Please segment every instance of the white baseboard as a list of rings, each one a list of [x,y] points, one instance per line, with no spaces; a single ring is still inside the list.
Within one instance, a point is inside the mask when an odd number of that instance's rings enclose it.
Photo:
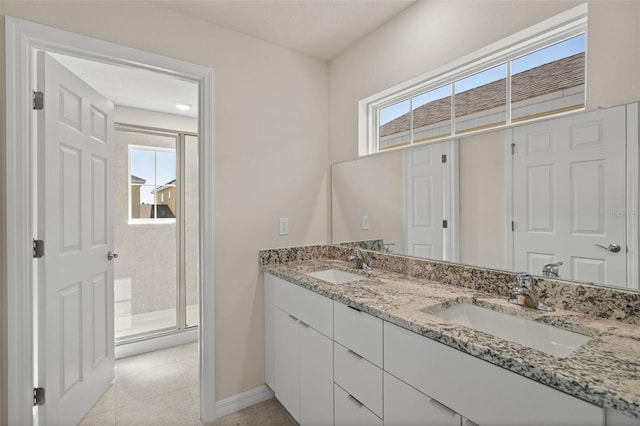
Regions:
[[[231,397],[216,402],[216,417],[219,418],[255,404],[262,402],[273,397],[274,395],[273,391],[265,385],[261,386]]]
[[[141,340],[128,343],[123,343],[115,345],[115,359],[124,358],[144,353],[198,341],[198,327],[194,327],[189,329],[161,336]]]

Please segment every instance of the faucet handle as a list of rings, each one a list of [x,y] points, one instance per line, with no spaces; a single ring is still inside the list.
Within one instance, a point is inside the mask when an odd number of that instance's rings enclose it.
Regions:
[[[525,272],[520,272],[516,274],[518,278],[518,283],[517,288],[532,288],[533,284],[533,278],[529,273]]]

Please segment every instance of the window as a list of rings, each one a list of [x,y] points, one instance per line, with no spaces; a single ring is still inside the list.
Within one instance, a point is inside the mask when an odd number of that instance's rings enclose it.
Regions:
[[[156,221],[162,219],[176,219],[175,202],[171,202],[170,193],[176,190],[176,155],[175,150],[158,148],[135,146],[130,146],[129,153],[130,182],[129,186],[130,210],[130,219],[139,220]],[[165,194],[167,194],[167,202],[165,202]]]
[[[538,33],[486,55],[486,48],[480,58],[474,61],[460,60],[464,65],[435,73],[417,84],[402,84],[396,91],[389,89],[384,96],[372,97],[361,102],[361,114],[366,114],[368,126],[365,143],[360,143],[361,155],[480,131],[560,113],[583,109],[585,101],[585,71],[586,11],[581,11],[579,16],[561,26],[550,26],[549,31],[543,32],[537,28]]]

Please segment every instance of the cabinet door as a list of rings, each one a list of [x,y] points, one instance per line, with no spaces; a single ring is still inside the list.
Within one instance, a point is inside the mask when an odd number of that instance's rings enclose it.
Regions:
[[[631,418],[617,411],[608,408],[606,411],[606,426],[640,426],[640,420]]]
[[[275,276],[265,273],[264,276],[264,290],[265,312],[265,383],[275,392],[277,392],[275,366],[275,322],[274,324],[275,307],[274,296]]]
[[[424,426],[460,426],[461,416],[454,411],[444,406],[389,374],[384,372],[384,424],[391,426]]]
[[[296,421],[300,422],[299,411],[299,369],[298,334],[299,326],[297,320],[292,316],[278,308],[274,310],[275,328],[275,349],[276,397]]]
[[[330,339],[308,326],[299,322],[300,381],[300,424],[304,426],[325,426],[333,424],[333,343]]]

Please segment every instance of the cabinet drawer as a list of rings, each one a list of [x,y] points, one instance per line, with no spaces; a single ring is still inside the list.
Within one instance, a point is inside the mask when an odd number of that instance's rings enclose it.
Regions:
[[[382,401],[382,370],[378,367],[346,348],[337,343],[334,343],[334,381],[378,416],[382,418],[382,410],[383,406]]]
[[[384,422],[385,426],[460,426],[461,416],[448,408],[441,405],[439,403],[391,375],[385,372],[384,375]]]
[[[329,338],[333,338],[333,307],[332,300],[301,287],[276,277],[275,284],[275,305],[304,323],[312,327]]]
[[[356,399],[337,385],[334,385],[335,426],[352,426],[356,425],[367,426],[383,426],[382,420],[369,410]]]
[[[383,355],[382,343],[383,325],[383,321],[366,313],[351,308],[344,304],[334,301],[334,340],[344,346],[350,349],[368,360],[382,369]]]
[[[479,424],[503,425],[528,424],[550,425],[571,424],[602,426],[604,416],[602,409],[598,407],[491,364],[392,324],[384,323],[384,366],[385,370],[424,393]],[[486,390],[490,383],[490,393]]]

